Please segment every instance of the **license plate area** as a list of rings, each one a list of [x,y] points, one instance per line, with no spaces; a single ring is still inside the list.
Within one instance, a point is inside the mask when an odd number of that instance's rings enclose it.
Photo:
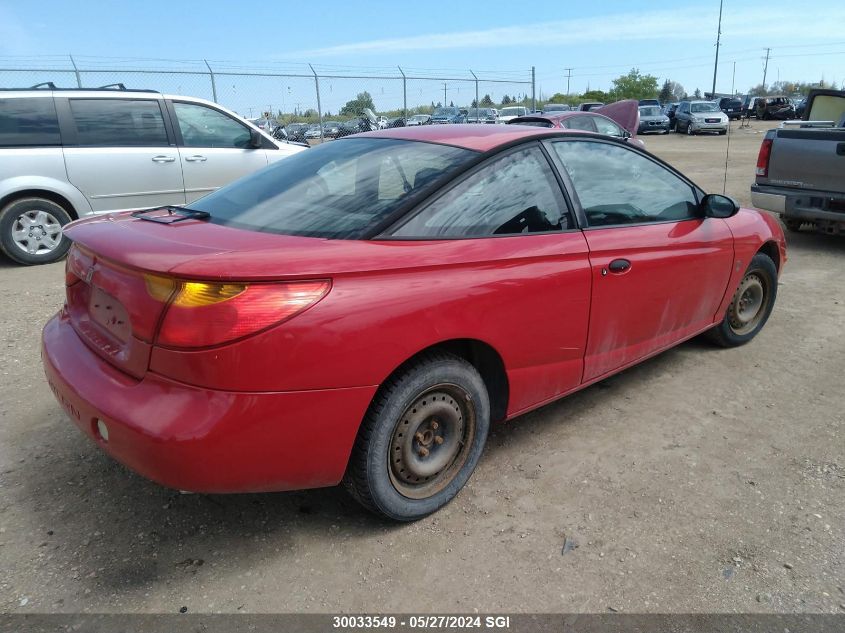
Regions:
[[[704,120],[708,123],[719,123],[720,121],[720,119],[713,118],[709,118]]]
[[[116,299],[95,286],[91,286],[88,310],[91,320],[95,322],[122,344],[129,342],[132,332],[129,316],[124,306]]]

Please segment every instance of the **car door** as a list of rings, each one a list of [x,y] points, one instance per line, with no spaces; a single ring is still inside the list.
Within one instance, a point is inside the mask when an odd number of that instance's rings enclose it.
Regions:
[[[511,398],[507,411],[514,413],[536,405],[576,388],[581,380],[589,310],[590,272],[585,238],[577,226],[549,162],[539,144],[520,145],[479,165],[409,218],[389,231],[390,239],[438,241],[446,256],[452,249],[463,254],[467,269],[473,270],[472,289],[478,325],[465,336],[487,341],[501,354],[508,370]],[[398,173],[388,164],[380,180],[380,190],[387,195],[431,178],[426,168],[413,173]],[[457,269],[453,274],[460,279],[462,272]]]
[[[146,98],[56,98],[56,104],[60,115],[64,145],[64,159],[68,180],[86,196],[95,212],[152,207],[171,204],[178,205],[185,203],[184,185],[174,136],[166,123],[161,100]]]
[[[264,167],[268,164],[267,149],[250,147],[250,127],[221,111],[204,104],[174,100],[170,102],[175,119],[179,153],[185,185],[186,199],[188,203],[237,179]]]
[[[573,201],[581,219],[589,248],[593,282],[589,334],[584,361],[584,381],[593,380],[696,334],[712,324],[726,290],[733,262],[733,238],[725,220],[702,217],[698,209],[698,192],[692,185],[670,169],[647,155],[612,141],[569,139],[547,142],[573,189]]]

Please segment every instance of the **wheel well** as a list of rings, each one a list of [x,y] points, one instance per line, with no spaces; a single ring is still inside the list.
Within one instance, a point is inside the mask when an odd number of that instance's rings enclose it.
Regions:
[[[758,252],[767,255],[774,263],[777,270],[780,271],[780,253],[777,244],[773,241],[768,241],[760,248]]]
[[[46,199],[57,204],[65,209],[74,221],[79,217],[72,204],[65,198],[57,193],[45,190],[29,190],[17,191],[6,196],[0,200],[0,210],[11,202],[19,199],[33,197],[38,197]]]
[[[487,389],[490,400],[491,414],[491,421],[499,421],[505,418],[507,410],[509,395],[509,384],[503,360],[497,351],[487,343],[474,339],[454,339],[447,341],[441,342],[419,351],[400,365],[393,373],[399,372],[409,364],[414,362],[419,356],[432,351],[444,351],[458,356],[473,365],[481,376]]]

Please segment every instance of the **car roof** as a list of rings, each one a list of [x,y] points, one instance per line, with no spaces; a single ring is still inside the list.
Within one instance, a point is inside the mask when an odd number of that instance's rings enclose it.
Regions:
[[[520,125],[493,125],[454,124],[450,125],[417,126],[388,129],[365,133],[357,136],[388,138],[445,144],[476,151],[485,152],[521,139],[539,136],[546,136],[550,134],[551,129]]]

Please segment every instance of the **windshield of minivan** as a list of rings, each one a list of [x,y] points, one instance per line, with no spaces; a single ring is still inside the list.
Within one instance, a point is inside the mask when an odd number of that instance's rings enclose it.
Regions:
[[[358,239],[407,201],[424,196],[437,179],[477,156],[475,151],[445,145],[392,139],[354,138],[335,141],[298,153],[220,189],[190,204],[187,209],[209,212],[211,222],[237,228],[290,235],[342,239]]]
[[[694,113],[713,112],[719,112],[720,110],[717,104],[710,102],[705,102],[701,103],[692,103],[690,107],[690,111]]]

